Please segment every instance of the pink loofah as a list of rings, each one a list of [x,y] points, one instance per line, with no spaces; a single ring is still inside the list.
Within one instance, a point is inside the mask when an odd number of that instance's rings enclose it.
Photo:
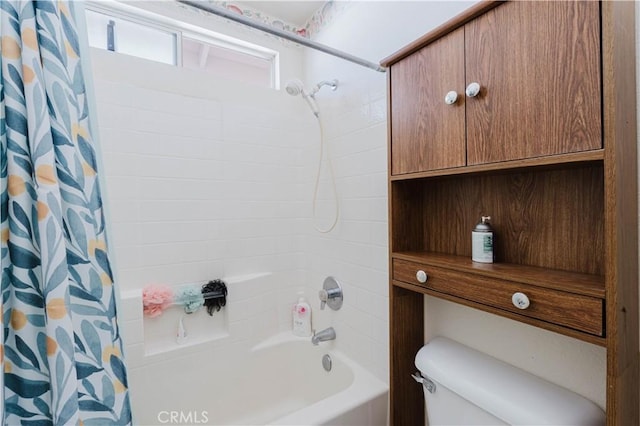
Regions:
[[[143,314],[151,318],[161,315],[164,310],[172,304],[174,297],[172,289],[165,285],[149,285],[144,288],[142,293],[143,307]]]

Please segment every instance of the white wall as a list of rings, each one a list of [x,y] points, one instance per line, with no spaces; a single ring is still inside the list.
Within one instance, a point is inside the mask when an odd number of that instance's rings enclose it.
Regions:
[[[338,337],[337,343],[380,376],[386,378],[388,373],[388,302],[386,152],[386,81],[383,75],[316,52],[306,51],[306,79],[309,84],[325,79],[338,78],[342,84],[336,93],[322,92],[318,97],[326,118],[329,140],[338,177],[338,191],[343,212],[338,229],[325,237],[309,232],[307,264],[310,287],[318,288],[324,275],[333,274],[345,283],[345,307],[341,312],[319,313],[322,322],[335,324]],[[577,392],[604,407],[606,355],[603,348],[438,299],[425,297],[425,342],[435,335],[443,335],[488,353]],[[387,56],[469,6],[469,2],[357,2],[321,32],[316,40],[375,62]]]

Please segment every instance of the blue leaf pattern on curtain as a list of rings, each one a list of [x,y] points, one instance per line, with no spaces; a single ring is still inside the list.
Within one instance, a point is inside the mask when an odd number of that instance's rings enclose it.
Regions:
[[[0,70],[0,133],[2,313],[4,329],[2,358],[4,375],[4,424],[132,424],[121,341],[113,305],[113,278],[109,262],[95,155],[89,130],[88,108],[72,2],[0,0],[1,65]]]

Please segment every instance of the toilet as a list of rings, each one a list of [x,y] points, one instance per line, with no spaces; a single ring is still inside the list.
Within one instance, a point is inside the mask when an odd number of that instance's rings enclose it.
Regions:
[[[413,378],[422,383],[425,396],[428,426],[448,425],[564,425],[587,426],[605,425],[606,421],[605,414],[601,408],[591,401],[575,393],[490,356],[443,337],[436,337],[420,349],[415,358],[415,364],[419,371]]]

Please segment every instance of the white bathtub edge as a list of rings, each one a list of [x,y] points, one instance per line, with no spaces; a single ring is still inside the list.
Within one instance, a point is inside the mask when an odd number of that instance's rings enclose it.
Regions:
[[[309,419],[313,419],[313,425],[329,424],[331,420],[387,394],[390,386],[377,378],[373,374],[338,350],[328,350],[329,354],[345,363],[351,370],[354,375],[353,383],[347,388],[333,395],[280,418],[268,424],[273,425],[299,425],[308,424]],[[287,342],[304,340],[309,339],[294,336],[289,332],[281,332],[256,345],[252,350],[256,350]]]
[[[309,342],[309,345],[312,345],[310,337],[299,337],[292,334],[292,332],[284,331],[271,336],[261,341],[252,347],[249,351],[253,352],[265,349],[282,344],[293,342]]]

